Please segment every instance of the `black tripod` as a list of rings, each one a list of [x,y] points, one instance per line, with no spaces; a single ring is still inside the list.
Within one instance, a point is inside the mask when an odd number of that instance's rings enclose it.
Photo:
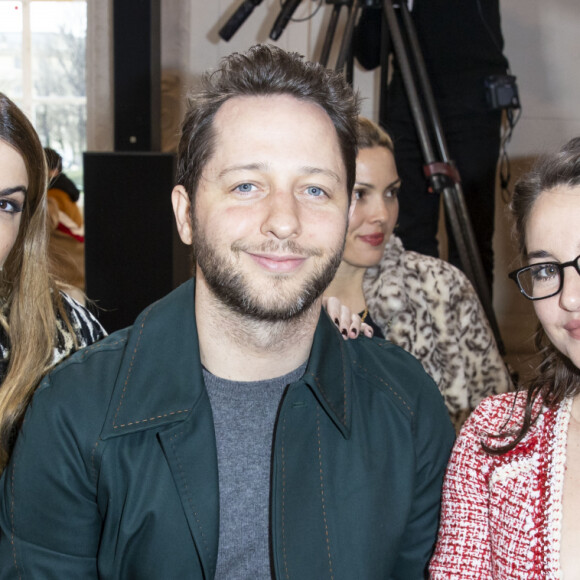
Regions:
[[[403,36],[395,11],[393,0],[383,0],[381,63],[381,108],[385,106],[384,89],[387,85],[388,69],[389,38],[392,43],[400,69],[425,163],[424,172],[429,181],[433,194],[442,194],[446,212],[456,243],[463,270],[472,283],[477,292],[495,337],[500,353],[505,355],[505,349],[494,312],[488,287],[462,190],[460,176],[450,157],[415,29],[405,0],[401,1],[399,6],[405,31]],[[352,82],[352,37],[358,13],[365,2],[370,6],[382,7],[373,0],[326,0],[335,6],[327,29],[319,63],[327,66],[340,12],[343,6],[351,6],[340,47],[335,70],[340,71],[347,65],[346,77]],[[424,103],[432,131],[436,141],[436,148],[433,144],[422,103]],[[417,89],[417,82],[421,90],[422,100]],[[408,54],[412,54],[414,70]]]

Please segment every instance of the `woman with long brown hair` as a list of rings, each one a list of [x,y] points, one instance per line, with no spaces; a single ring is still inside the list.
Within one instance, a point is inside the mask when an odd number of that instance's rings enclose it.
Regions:
[[[536,339],[542,360],[525,390],[488,398],[475,410],[463,428],[454,448],[445,479],[439,540],[430,566],[431,578],[532,579],[580,578],[580,440],[580,199],[580,138],[574,138],[556,153],[543,159],[516,184],[511,205],[519,246],[525,265],[510,274],[525,298],[532,301],[541,326]]]
[[[59,291],[56,281],[50,275],[47,254],[47,229],[46,198],[47,176],[44,152],[34,128],[19,108],[0,92],[0,375],[0,473],[7,462],[15,434],[31,396],[44,373],[60,360],[75,350],[97,340],[105,335],[104,330],[89,312]]]

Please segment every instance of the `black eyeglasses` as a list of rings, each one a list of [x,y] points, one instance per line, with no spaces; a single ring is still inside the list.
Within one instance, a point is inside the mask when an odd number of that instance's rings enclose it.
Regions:
[[[566,267],[573,266],[580,276],[580,255],[573,260],[565,263],[551,262],[540,263],[518,269],[508,274],[509,278],[515,281],[519,288],[521,293],[529,300],[539,300],[551,297],[557,294],[562,290],[564,281],[564,270]]]

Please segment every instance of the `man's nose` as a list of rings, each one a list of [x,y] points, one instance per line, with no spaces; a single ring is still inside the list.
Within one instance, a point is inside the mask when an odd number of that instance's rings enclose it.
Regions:
[[[301,231],[300,210],[298,201],[290,190],[280,189],[276,189],[263,201],[266,205],[264,218],[261,228],[261,233],[265,235],[272,235],[279,239],[287,239],[295,237],[299,235]]]

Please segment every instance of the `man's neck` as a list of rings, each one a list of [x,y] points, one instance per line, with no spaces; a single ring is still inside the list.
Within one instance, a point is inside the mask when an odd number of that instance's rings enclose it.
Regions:
[[[317,300],[307,311],[289,321],[269,322],[254,320],[233,311],[218,300],[208,288],[203,280],[196,282],[195,307],[196,321],[199,339],[201,360],[204,367],[214,375],[228,380],[245,381],[263,380],[284,375],[297,368],[307,360],[310,353],[315,330],[320,314],[320,306],[321,300]]]

